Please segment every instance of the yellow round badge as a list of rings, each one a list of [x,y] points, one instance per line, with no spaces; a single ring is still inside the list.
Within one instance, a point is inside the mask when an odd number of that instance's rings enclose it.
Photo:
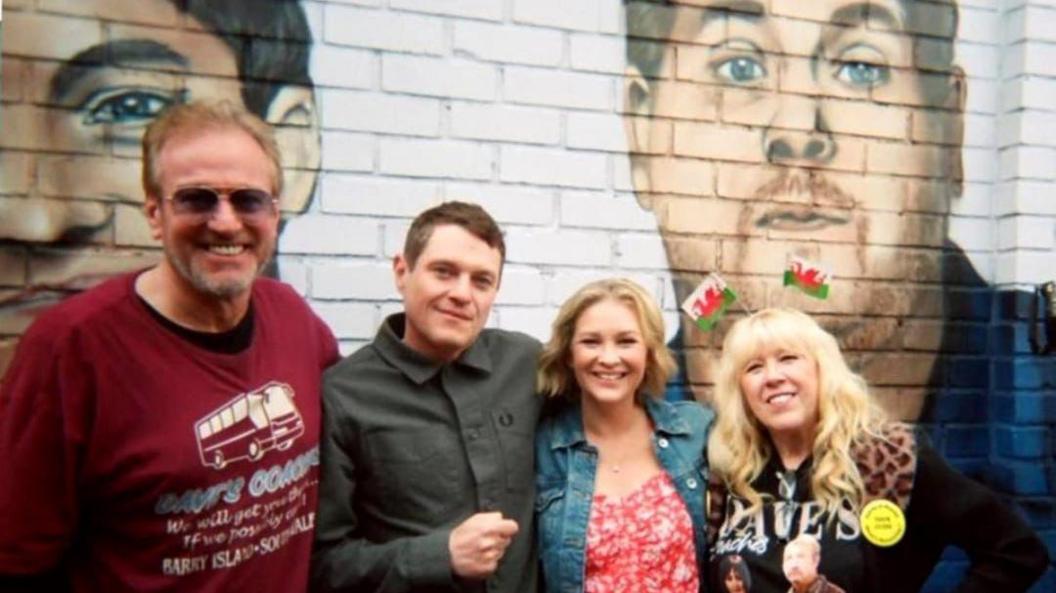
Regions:
[[[876,499],[866,505],[861,512],[860,520],[863,536],[871,543],[880,547],[890,547],[899,542],[905,533],[906,525],[904,514],[899,506],[886,499]]]

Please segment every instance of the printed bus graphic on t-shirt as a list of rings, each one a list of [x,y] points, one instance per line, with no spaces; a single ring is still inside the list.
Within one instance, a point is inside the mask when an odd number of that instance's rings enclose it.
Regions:
[[[244,459],[256,461],[271,449],[286,450],[304,431],[304,422],[293,401],[294,391],[288,384],[276,382],[271,382],[257,389],[239,395],[197,422],[195,426],[200,457],[204,465],[220,469],[232,462]]]

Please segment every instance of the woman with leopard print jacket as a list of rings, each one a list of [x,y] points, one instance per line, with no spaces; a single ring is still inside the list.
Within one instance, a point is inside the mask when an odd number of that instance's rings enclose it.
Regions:
[[[740,555],[750,572],[751,593],[809,592],[834,586],[847,592],[908,593],[920,590],[948,544],[965,550],[971,565],[956,591],[1015,593],[1026,590],[1049,565],[1045,547],[1025,523],[990,491],[951,468],[906,425],[889,421],[870,396],[864,380],[849,369],[834,337],[803,313],[788,309],[765,309],[735,323],[725,337],[713,398],[718,418],[707,445],[712,474],[708,500],[711,579],[713,590],[724,591],[718,567],[725,556]],[[787,545],[794,540],[812,545]]]

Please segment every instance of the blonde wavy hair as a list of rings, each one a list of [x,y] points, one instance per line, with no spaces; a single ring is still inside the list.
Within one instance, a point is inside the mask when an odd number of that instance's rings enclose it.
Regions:
[[[562,305],[552,325],[552,335],[541,353],[537,375],[537,390],[546,397],[565,396],[578,397],[579,391],[571,365],[571,347],[577,321],[580,315],[591,306],[604,300],[613,300],[626,304],[635,314],[647,351],[646,367],[639,394],[644,393],[657,397],[662,395],[668,379],[676,369],[675,360],[665,343],[665,331],[661,312],[652,297],[638,284],[628,279],[617,278],[594,281],[583,286]]]
[[[725,479],[732,492],[749,501],[753,513],[763,503],[762,496],[750,484],[759,476],[774,453],[766,428],[751,413],[739,386],[745,365],[764,350],[777,348],[805,355],[816,363],[818,377],[818,421],[812,448],[813,464],[810,483],[813,496],[833,518],[845,500],[857,511],[865,494],[863,482],[851,453],[852,447],[869,438],[883,438],[881,430],[888,418],[873,400],[864,379],[849,368],[834,337],[822,328],[808,315],[792,309],[769,308],[735,322],[725,337],[713,397],[718,419],[708,441],[709,462],[714,471]]]

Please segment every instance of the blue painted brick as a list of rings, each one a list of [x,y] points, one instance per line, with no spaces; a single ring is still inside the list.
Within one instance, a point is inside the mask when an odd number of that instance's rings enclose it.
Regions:
[[[951,386],[958,387],[968,387],[988,389],[990,382],[990,360],[986,358],[970,358],[966,357],[949,360],[947,366],[949,372],[948,381]]]
[[[974,354],[985,354],[988,350],[988,341],[990,330],[989,325],[978,323],[946,323],[943,328],[943,351],[949,353]]]
[[[1008,493],[1028,496],[1033,495],[1045,495],[1050,494],[1050,475],[1055,469],[1048,465],[1039,464],[1035,462],[1005,461],[999,465],[993,465],[987,470],[992,483],[997,490]]]
[[[962,474],[968,477],[984,483],[990,483],[990,463],[986,458],[963,458],[947,459],[948,463],[954,468]]]
[[[1036,529],[1051,529],[1056,530],[1056,501],[1052,498],[1017,498],[1015,507],[1028,523]]]
[[[940,423],[955,422],[980,422],[986,420],[987,413],[986,400],[980,392],[958,392],[947,391],[930,395],[929,407],[926,417],[929,421]]]
[[[994,327],[992,331],[992,340],[993,352],[1001,354],[1030,354],[1031,351],[1028,339],[1028,326],[1024,323],[1017,323],[1013,324],[1002,324]]]
[[[1056,421],[1056,394],[1040,392],[1020,391],[1022,392],[996,394],[990,398],[990,406],[991,418],[998,422],[1013,424],[1039,424]]]
[[[997,303],[998,318],[1004,320],[1029,320],[1031,302],[1033,298],[1034,294],[1022,291],[1003,291],[998,294]]]
[[[992,292],[987,288],[980,288],[976,289],[950,289],[946,291],[946,313],[948,318],[964,320],[978,320],[989,321],[991,317],[992,301]]]
[[[975,426],[946,426],[943,453],[949,458],[974,457],[985,457],[989,452],[990,447],[989,440],[989,432],[985,427]]]
[[[995,361],[995,383],[998,388],[1005,389],[1040,389],[1044,383],[1044,376],[1043,369],[1038,360],[1033,357],[1016,357],[1009,359]]]
[[[1036,459],[1052,455],[1052,434],[1050,430],[1044,427],[1028,426],[996,426],[995,433],[996,454],[1001,457],[1025,459]]]

